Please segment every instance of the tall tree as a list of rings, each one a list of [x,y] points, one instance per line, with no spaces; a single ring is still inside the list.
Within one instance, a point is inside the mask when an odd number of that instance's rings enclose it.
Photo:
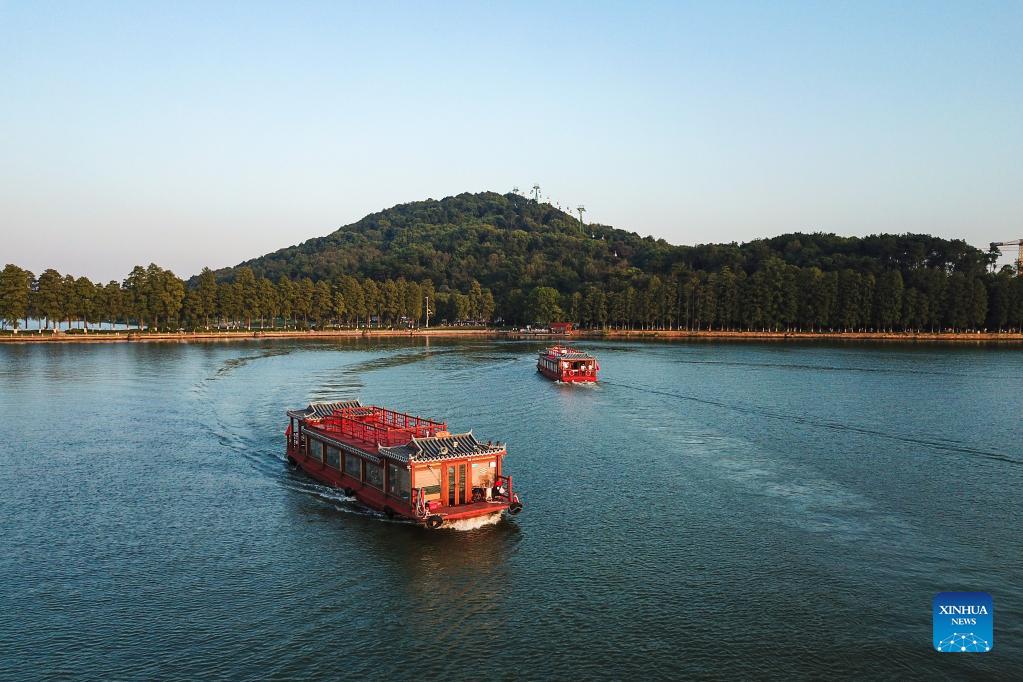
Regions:
[[[364,305],[364,311],[366,318],[367,326],[371,326],[372,317],[377,316],[379,325],[380,308],[382,299],[378,285],[372,279],[366,279],[361,283]]]
[[[341,324],[347,311],[345,299],[343,294],[340,288],[334,288],[331,306],[331,314],[338,324]]]
[[[124,294],[119,283],[112,280],[102,287],[102,315],[109,323],[110,329],[113,330],[115,325],[122,317],[125,313],[125,309]]]
[[[314,319],[318,327],[322,327],[326,320],[331,319],[333,308],[333,293],[330,285],[326,280],[321,280],[315,284],[312,297],[311,312]]]
[[[988,313],[988,291],[983,281],[979,278],[973,278],[971,285],[969,313],[969,320],[970,324],[973,329],[982,329]]]
[[[860,274],[851,269],[847,268],[838,273],[837,308],[837,323],[847,331],[854,330],[861,324],[861,298],[863,290]]]
[[[294,314],[295,287],[291,280],[282,275],[279,279],[276,287],[281,314],[284,322],[285,330],[288,326],[288,322]]]
[[[202,293],[196,288],[187,288],[182,308],[182,315],[184,323],[193,329],[203,324],[205,319],[203,307]]]
[[[13,264],[7,264],[0,273],[0,318],[17,333],[21,319],[27,317],[32,278],[31,273]]]
[[[550,287],[536,287],[531,291],[527,301],[527,318],[533,323],[543,326],[547,326],[552,322],[562,318],[563,314],[558,304],[558,291]]]
[[[488,289],[484,289],[483,294],[480,312],[483,320],[489,322],[493,320],[496,307],[496,303],[492,292]]]
[[[157,296],[157,314],[163,316],[165,325],[169,328],[180,323],[181,310],[185,294],[184,282],[171,271],[156,267],[159,285]]]
[[[134,319],[139,329],[143,328],[150,315],[150,309],[147,291],[147,272],[145,268],[137,265],[131,271],[123,283],[122,287],[125,292],[125,301],[129,323]]]
[[[903,306],[904,283],[900,271],[888,270],[881,275],[877,282],[875,293],[873,321],[875,328],[879,330],[890,330],[900,322]]]
[[[75,277],[70,274],[66,274],[63,279],[62,286],[60,287],[61,303],[60,305],[63,311],[68,330],[72,329],[72,319],[77,320],[78,311],[80,307],[79,303]]]
[[[218,296],[217,303],[218,315],[224,324],[230,329],[235,328],[241,315],[241,304],[238,299],[239,293],[239,287],[234,283],[222,282],[217,285]]]
[[[259,314],[257,309],[259,302],[257,286],[257,281],[253,271],[250,267],[244,266],[237,270],[235,282],[238,288],[237,292],[240,304],[241,312],[246,321],[246,328],[251,331],[252,325],[252,319]]]
[[[210,317],[216,314],[218,299],[218,289],[216,277],[212,270],[208,267],[204,267],[201,272],[198,279],[197,290],[198,297],[197,304],[197,312],[201,315],[205,322],[205,328],[209,331],[210,325]]]
[[[280,304],[278,292],[271,280],[265,277],[260,277],[258,284],[258,290],[259,308],[261,312],[260,328],[265,329],[265,317],[269,316],[272,328],[276,326],[276,319],[280,310]]]
[[[364,295],[362,286],[356,278],[349,275],[345,275],[341,279],[339,290],[345,302],[346,308],[346,314],[350,322],[354,322],[357,327],[359,320],[367,315],[366,311]]]
[[[308,328],[309,318],[313,311],[313,304],[315,288],[313,282],[309,277],[305,277],[296,284],[294,304],[296,315],[302,315],[306,327]]]
[[[55,270],[51,268],[43,271],[38,280],[37,291],[37,312],[45,318],[46,326],[55,325],[62,319],[64,313],[61,305],[63,298],[61,291],[63,284],[63,277]]]
[[[74,285],[75,299],[77,306],[77,315],[82,322],[84,331],[88,333],[90,321],[95,321],[97,313],[96,288],[92,282],[86,277],[82,276],[77,278]]]

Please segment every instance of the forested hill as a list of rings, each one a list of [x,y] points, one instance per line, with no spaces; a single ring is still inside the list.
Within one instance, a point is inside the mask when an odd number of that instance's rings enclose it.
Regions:
[[[667,272],[678,257],[679,250],[665,242],[602,226],[581,224],[579,220],[550,205],[513,194],[486,192],[403,204],[369,215],[322,238],[316,238],[240,264],[276,281],[282,274],[290,279],[336,280],[342,274],[379,280],[402,278],[418,282],[430,279],[436,286],[464,292],[474,279],[499,294],[515,289],[545,285],[572,293],[588,282],[604,282],[615,276],[630,277],[630,267],[649,272]],[[236,267],[217,271],[218,279],[231,279]]]
[[[344,279],[388,281],[424,284],[424,291],[436,291],[441,304],[481,290],[493,296],[495,316],[514,323],[545,323],[561,317],[590,326],[644,327],[856,329],[997,328],[1022,322],[1023,290],[1010,271],[990,273],[995,257],[962,241],[915,234],[844,237],[822,233],[795,233],[744,243],[681,246],[602,225],[586,224],[553,206],[518,195],[486,192],[404,204],[370,215],[323,238],[314,239],[215,273],[220,281],[232,281],[239,270],[271,279],[327,281],[336,286]],[[441,307],[439,317],[460,319],[456,307]],[[469,318],[486,308],[470,304]]]
[[[561,319],[591,327],[762,330],[998,330],[1023,328],[1023,280],[1012,266],[992,272],[997,253],[986,253],[964,242],[914,234],[841,237],[831,234],[790,234],[744,243],[680,246],[601,225],[587,225],[555,207],[514,194],[479,193],[399,205],[368,216],[331,234],[215,273],[207,269],[186,284],[174,274],[154,264],[133,267],[124,281],[99,284],[48,268],[37,276],[11,263],[0,272],[0,324],[15,326],[26,317],[71,321],[124,321],[153,328],[206,327],[299,326],[363,325],[378,326],[425,324],[428,300],[430,324],[474,323],[545,324]]]
[[[378,280],[399,278],[419,282],[429,278],[436,286],[464,292],[475,279],[501,299],[514,289],[528,290],[547,285],[569,295],[589,284],[613,284],[648,275],[673,276],[689,271],[717,272],[726,267],[751,274],[772,257],[801,268],[816,267],[825,272],[847,269],[877,276],[893,268],[905,273],[929,268],[981,275],[993,261],[991,255],[961,241],[914,234],[844,237],[821,233],[807,234],[795,233],[744,243],[674,246],[663,240],[597,224],[582,225],[578,219],[548,204],[514,194],[487,192],[402,204],[367,216],[324,237],[314,239],[216,272],[218,279],[231,280],[237,267],[250,266],[257,276],[335,280],[343,274]]]

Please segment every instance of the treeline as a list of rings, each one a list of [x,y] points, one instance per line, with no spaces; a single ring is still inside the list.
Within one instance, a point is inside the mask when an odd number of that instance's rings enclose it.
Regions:
[[[210,268],[205,268],[190,287],[172,272],[154,264],[135,267],[123,282],[111,281],[105,284],[47,269],[40,276],[10,263],[0,273],[0,318],[6,326],[16,329],[30,319],[40,320],[43,328],[56,328],[62,321],[69,328],[78,323],[87,331],[90,325],[118,325],[156,330],[184,328],[195,329],[226,328],[230,329],[303,328],[331,326],[371,326],[418,325],[424,323],[427,304],[431,323],[487,323],[494,317],[495,305],[493,294],[473,280],[465,293],[435,288],[431,281],[409,282],[400,278],[380,281],[344,275],[333,282],[281,277],[275,282],[265,277],[256,277],[251,268],[240,268],[232,281],[218,281]]]
[[[640,276],[628,281],[614,281],[608,288],[592,285],[570,295],[549,287],[537,287],[526,294],[515,292],[508,315],[542,325],[561,319],[571,320],[590,328],[764,331],[908,331],[1023,330],[1023,281],[1010,266],[998,272],[975,275],[931,269],[916,270],[905,277],[897,270],[887,270],[879,276],[848,269],[827,273],[815,266],[801,268],[770,257],[752,274],[726,266],[718,272],[684,271],[674,277]]]
[[[467,293],[437,290],[431,281],[412,282],[402,279],[375,280],[342,275],[336,281],[257,277],[249,267],[239,268],[233,281],[219,281],[208,267],[189,286],[170,271],[155,265],[135,267],[124,281],[102,284],[49,269],[38,276],[9,263],[0,274],[0,316],[6,326],[16,328],[33,317],[47,327],[104,324],[153,329],[244,329],[420,325],[426,322],[425,307],[429,301],[431,324],[472,322],[546,325],[564,319],[588,328],[643,329],[842,331],[906,331],[1023,330],[1023,280],[1012,267],[974,275],[923,268],[904,277],[898,270],[887,270],[878,277],[848,269],[828,273],[815,266],[801,268],[770,257],[752,274],[726,266],[717,272],[679,270],[674,277],[638,274],[628,280],[614,280],[607,286],[590,285],[571,293],[544,286],[512,291],[504,308],[499,310],[492,293],[472,279]]]

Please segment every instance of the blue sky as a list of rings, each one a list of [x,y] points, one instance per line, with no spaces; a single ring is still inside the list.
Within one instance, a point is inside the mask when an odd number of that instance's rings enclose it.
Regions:
[[[1023,2],[837,3],[386,3],[60,3],[0,2],[0,259],[38,271],[49,266],[98,279],[122,278],[134,263],[157,262],[185,276],[297,243],[396,203],[480,190],[506,191],[539,182],[554,204],[588,206],[588,219],[681,243],[744,240],[791,231],[823,230],[846,234],[913,231],[965,238],[976,245],[1023,235]]]

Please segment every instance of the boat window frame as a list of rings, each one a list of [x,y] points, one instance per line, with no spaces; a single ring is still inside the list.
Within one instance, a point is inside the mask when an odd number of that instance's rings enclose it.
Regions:
[[[309,438],[310,444],[307,448],[307,456],[321,463],[322,465],[324,453],[323,449],[325,445],[322,441],[316,438]],[[319,453],[319,457],[314,453],[317,449]]]
[[[385,493],[385,478],[384,466],[364,460],[363,463],[363,482],[368,486],[374,489]],[[370,479],[368,474],[370,465],[380,472],[379,485],[375,485]]]
[[[328,444],[324,444],[324,456],[323,463],[328,467],[338,471],[341,471],[341,450],[334,446]],[[329,454],[331,450],[337,455],[337,464],[335,465],[330,463],[330,459]]]
[[[395,499],[401,500],[407,503],[411,501],[411,471],[395,462],[387,461],[386,466],[387,470],[385,483],[387,488],[386,494]],[[400,482],[403,478],[407,487],[403,488],[399,485],[395,485],[396,479]],[[397,491],[396,493],[391,490],[392,486]]]
[[[363,476],[365,461],[363,458],[353,453],[346,450],[344,453],[345,457],[343,461],[343,473],[347,474],[347,475],[360,481],[360,482],[364,480]],[[351,471],[348,465],[348,457],[354,458],[359,464],[359,471],[357,475]]]

